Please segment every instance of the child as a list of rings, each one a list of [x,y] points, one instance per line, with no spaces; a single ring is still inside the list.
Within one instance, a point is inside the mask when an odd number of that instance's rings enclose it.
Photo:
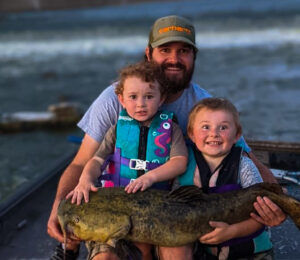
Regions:
[[[188,182],[188,179],[197,186],[209,192],[224,192],[230,190],[244,188],[262,181],[261,177],[258,170],[250,159],[242,154],[242,149],[234,145],[240,137],[242,132],[242,128],[240,122],[238,112],[232,103],[227,100],[219,98],[207,98],[200,101],[190,112],[187,129],[188,135],[194,144],[193,149],[194,153],[190,153],[195,160],[191,159],[185,176],[180,177],[182,181]],[[200,238],[200,243],[218,245],[218,247],[204,247],[208,254],[208,259],[236,259],[249,256],[252,260],[254,255],[264,256],[269,258],[258,258],[261,259],[271,259],[272,251],[272,245],[270,241],[269,236],[261,224],[250,218],[243,222],[230,225],[220,222],[211,222],[210,225],[216,229]],[[240,238],[233,241],[232,238]]]
[[[166,94],[163,82],[163,74],[158,66],[148,62],[143,62],[124,68],[121,72],[115,91],[124,110],[121,111],[117,124],[108,131],[95,156],[86,165],[75,189],[68,194],[66,198],[71,198],[72,203],[80,204],[82,199],[87,203],[89,199],[89,191],[97,191],[95,182],[100,175],[104,187],[123,186],[128,193],[133,193],[139,190],[143,191],[151,186],[163,189],[170,189],[170,181],[185,171],[187,162],[187,150],[182,133],[178,125],[172,121],[173,114],[166,111],[158,111],[159,106],[163,103]],[[143,259],[152,259],[151,252],[151,245],[140,243],[136,244],[143,254]],[[101,175],[101,173],[107,164],[106,159],[109,157],[108,161],[113,162],[113,172]],[[91,258],[96,254],[92,253]]]

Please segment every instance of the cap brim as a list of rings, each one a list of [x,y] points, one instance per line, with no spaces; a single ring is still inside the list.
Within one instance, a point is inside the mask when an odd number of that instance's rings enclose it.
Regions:
[[[172,42],[183,42],[193,46],[193,47],[197,49],[197,47],[193,42],[188,39],[184,37],[180,37],[176,36],[172,37],[171,35],[171,37],[167,37],[160,40],[152,43],[151,46],[153,48],[155,48],[161,45]]]

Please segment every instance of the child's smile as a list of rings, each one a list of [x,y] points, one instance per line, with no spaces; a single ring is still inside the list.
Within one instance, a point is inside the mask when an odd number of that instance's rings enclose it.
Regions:
[[[233,144],[237,141],[240,136],[237,132],[233,117],[229,112],[225,111],[218,110],[214,111],[209,109],[203,108],[198,113],[196,116],[193,128],[193,133],[191,137],[193,141],[197,147],[202,153],[204,157],[225,157],[230,151]]]

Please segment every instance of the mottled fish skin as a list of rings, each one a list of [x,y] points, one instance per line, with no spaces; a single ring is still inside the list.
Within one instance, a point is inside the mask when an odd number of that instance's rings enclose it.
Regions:
[[[204,234],[212,230],[208,223],[210,220],[226,222],[230,224],[245,220],[250,217],[250,212],[254,212],[253,203],[258,196],[267,196],[282,209],[285,213],[289,215],[299,229],[300,227],[300,205],[299,201],[282,193],[281,185],[262,183],[241,190],[218,194],[204,194],[201,189],[194,186],[182,187],[170,193],[164,191],[151,189],[133,194],[127,194],[123,188],[103,188],[94,193],[90,192],[90,202],[78,206],[65,200],[61,202],[58,212],[58,217],[62,228],[69,236],[74,235],[82,240],[94,240],[114,245],[116,241],[122,238],[130,240],[164,246],[179,246],[195,241]]]

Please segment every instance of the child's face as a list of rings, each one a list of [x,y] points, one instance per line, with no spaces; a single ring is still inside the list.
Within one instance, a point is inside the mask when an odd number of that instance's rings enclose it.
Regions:
[[[119,100],[122,105],[126,110],[129,115],[136,120],[144,123],[148,123],[148,120],[152,119],[159,107],[163,102],[160,92],[159,87],[159,83],[156,81],[152,83],[142,81],[140,78],[133,76],[126,79],[124,83],[124,90],[122,95],[118,95]]]
[[[214,111],[204,108],[203,108],[196,115],[192,133],[190,133],[190,137],[192,141],[196,144],[197,148],[201,151],[204,156],[214,157],[218,157],[225,156],[230,152],[231,148],[236,141],[240,138],[240,134],[237,134],[237,130],[232,114],[226,111],[220,111],[222,110]]]

